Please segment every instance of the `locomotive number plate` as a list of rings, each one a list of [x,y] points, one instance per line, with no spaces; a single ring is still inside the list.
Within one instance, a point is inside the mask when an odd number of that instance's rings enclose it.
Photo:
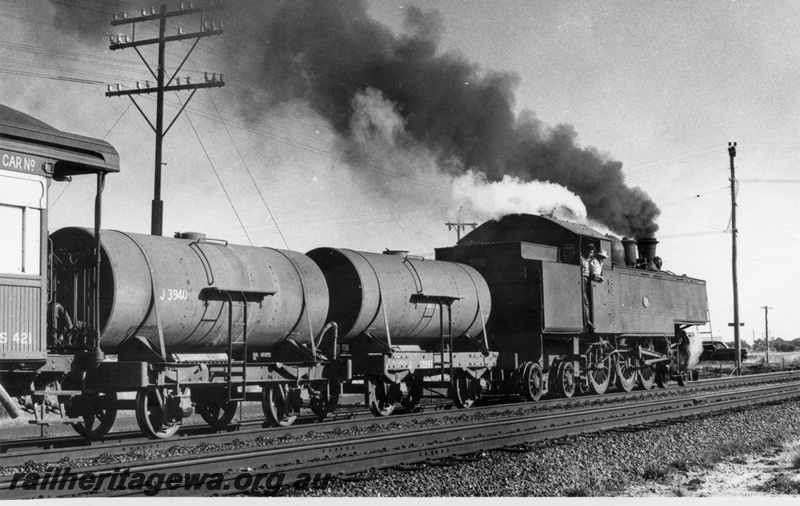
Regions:
[[[488,261],[485,257],[477,256],[479,257],[474,257],[469,260],[469,265],[474,268],[476,269],[480,269],[484,268],[488,265]]]

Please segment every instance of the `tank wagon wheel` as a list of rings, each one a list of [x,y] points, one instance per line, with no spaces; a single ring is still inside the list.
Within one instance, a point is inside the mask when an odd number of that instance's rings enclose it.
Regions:
[[[600,395],[604,394],[607,390],[611,382],[612,368],[612,356],[603,357],[603,350],[598,348],[587,354],[587,362],[589,368],[587,374],[589,389],[593,394]]]
[[[156,388],[147,388],[138,390],[136,398],[136,416],[138,425],[144,434],[153,439],[165,439],[174,435],[178,430],[180,425],[176,423],[166,423],[164,414],[165,408],[165,403],[164,396],[160,389]]]
[[[114,392],[106,394],[85,394],[70,400],[66,408],[67,416],[84,419],[80,422],[71,424],[74,430],[79,434],[92,441],[99,440],[109,432],[116,418],[117,412],[116,402],[118,397]]]
[[[541,398],[543,391],[543,375],[541,367],[537,362],[529,362],[525,364],[522,375],[522,382],[520,386],[523,397],[528,401],[537,401]]]
[[[419,404],[424,394],[424,389],[421,383],[415,382],[407,382],[408,388],[408,394],[402,397],[401,404],[408,412],[413,412]]]
[[[262,406],[264,413],[271,426],[290,426],[296,421],[298,414],[296,411],[292,411],[287,398],[287,389],[285,385],[278,384],[263,388]]]
[[[575,394],[577,387],[574,368],[572,362],[564,360],[559,360],[557,364],[555,382],[555,390],[558,397],[570,398]]]
[[[195,410],[202,418],[206,423],[215,428],[224,428],[234,419],[238,405],[238,401],[231,401],[227,402],[219,395],[208,395],[200,398],[195,404]]]
[[[394,410],[399,389],[394,385],[389,385],[385,383],[378,377],[365,378],[365,402],[374,416],[378,417],[390,415]]]
[[[329,414],[333,412],[337,409],[339,400],[339,384],[324,383],[326,384],[320,386],[320,396],[312,398],[310,402],[310,408],[320,421],[324,419]]]
[[[463,370],[456,370],[454,374],[451,390],[453,400],[455,405],[460,409],[466,409],[473,406],[480,396],[480,384],[479,380],[469,377]]]
[[[656,379],[656,373],[655,368],[651,365],[646,365],[639,370],[637,374],[641,388],[644,390],[648,390],[652,389],[655,383]]]
[[[627,392],[631,392],[636,384],[637,374],[636,369],[631,366],[629,357],[625,357],[620,354],[615,361],[616,385],[620,390]]]

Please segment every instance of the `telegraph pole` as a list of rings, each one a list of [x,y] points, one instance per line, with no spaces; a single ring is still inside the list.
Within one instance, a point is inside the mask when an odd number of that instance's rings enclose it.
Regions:
[[[157,14],[155,8],[151,8],[149,13],[143,9],[140,16],[128,18],[127,13],[115,14],[111,26],[131,25],[131,35],[111,35],[109,50],[118,50],[133,47],[157,82],[155,87],[150,87],[150,81],[146,81],[143,88],[138,81],[136,89],[123,90],[118,83],[113,91],[110,84],[106,97],[128,96],[146,120],[155,133],[155,160],[154,195],[151,211],[151,235],[162,235],[163,219],[163,203],[161,199],[162,150],[163,138],[188,104],[196,91],[201,88],[214,88],[224,86],[223,74],[213,73],[210,80],[206,71],[203,83],[192,83],[190,78],[186,77],[186,84],[181,84],[181,78],[176,76],[201,38],[223,34],[222,22],[211,22],[206,19],[207,12],[222,7],[221,2],[212,4],[203,8],[194,8],[193,2],[188,2],[188,9],[182,1],[178,10],[168,12],[164,3]],[[167,42],[183,41],[194,38],[194,43],[185,56],[182,62],[168,80],[165,65],[165,51]],[[164,130],[164,92],[192,90],[192,92],[170,124]],[[183,33],[182,28],[178,28],[178,35],[166,36],[166,19],[190,15],[200,15],[199,32]],[[150,94],[156,92],[156,125],[152,123],[134,98],[134,95]],[[150,21],[159,21],[159,34],[157,38],[136,40],[136,24]],[[158,61],[157,70],[153,70],[139,50],[139,46],[158,45]]]
[[[731,215],[732,251],[732,268],[733,290],[734,333],[735,351],[735,363],[737,375],[741,375],[741,345],[739,327],[740,327],[738,307],[738,288],[737,265],[737,236],[738,232],[736,224],[736,183],[734,159],[736,155],[736,142],[729,143],[728,148],[731,176],[730,180],[731,184],[731,191],[732,211]]]
[[[761,306],[765,311],[765,348],[766,350],[765,363],[769,365],[769,341],[768,318],[768,310],[773,308],[766,306]]]
[[[471,226],[474,230],[478,224],[473,222],[474,223],[464,223],[459,220],[458,222],[447,222],[448,230],[452,230],[454,227],[457,232],[457,240],[460,241],[461,239],[461,231],[466,231],[466,226]]]

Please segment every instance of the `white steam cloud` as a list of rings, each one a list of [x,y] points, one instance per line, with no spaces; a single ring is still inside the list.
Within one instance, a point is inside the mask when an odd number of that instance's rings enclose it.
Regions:
[[[409,218],[418,216],[426,221],[425,225],[415,224],[415,235],[427,234],[431,238],[441,234],[441,223],[456,216],[471,221],[483,222],[509,214],[549,214],[557,218],[584,223],[588,220],[586,207],[578,196],[561,185],[545,181],[526,181],[508,175],[499,181],[492,181],[477,169],[464,170],[460,160],[450,159],[443,161],[408,134],[407,127],[395,104],[377,90],[371,88],[355,95],[351,104],[353,111],[350,121],[349,136],[340,139],[340,144],[353,176],[364,191],[355,201],[363,202],[366,195],[379,199],[381,207],[390,208],[395,215],[401,214]],[[440,220],[429,220],[436,214]]]
[[[452,184],[452,197],[456,206],[462,206],[476,219],[485,220],[498,218],[503,215],[520,213],[533,214],[552,214],[558,218],[582,222],[586,220],[586,208],[579,197],[561,185],[544,181],[523,181],[516,177],[505,175],[501,181],[488,181],[484,173],[471,170],[464,174],[454,178]]]
[[[692,369],[699,363],[700,357],[703,351],[703,343],[702,337],[698,335],[690,334],[689,337],[689,357],[688,361],[687,368]]]

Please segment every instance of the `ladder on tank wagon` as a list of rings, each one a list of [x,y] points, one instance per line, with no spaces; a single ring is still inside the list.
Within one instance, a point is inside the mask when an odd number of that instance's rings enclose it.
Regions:
[[[225,372],[227,401],[244,401],[246,396],[247,380],[247,367],[249,354],[247,349],[248,323],[248,303],[261,303],[266,296],[275,295],[275,291],[245,291],[237,289],[226,289],[215,287],[210,287],[203,290],[206,300],[220,300],[228,305],[228,339],[227,360]],[[237,327],[241,332],[236,332]],[[241,394],[237,393],[241,388]],[[242,338],[237,340],[237,336]]]

